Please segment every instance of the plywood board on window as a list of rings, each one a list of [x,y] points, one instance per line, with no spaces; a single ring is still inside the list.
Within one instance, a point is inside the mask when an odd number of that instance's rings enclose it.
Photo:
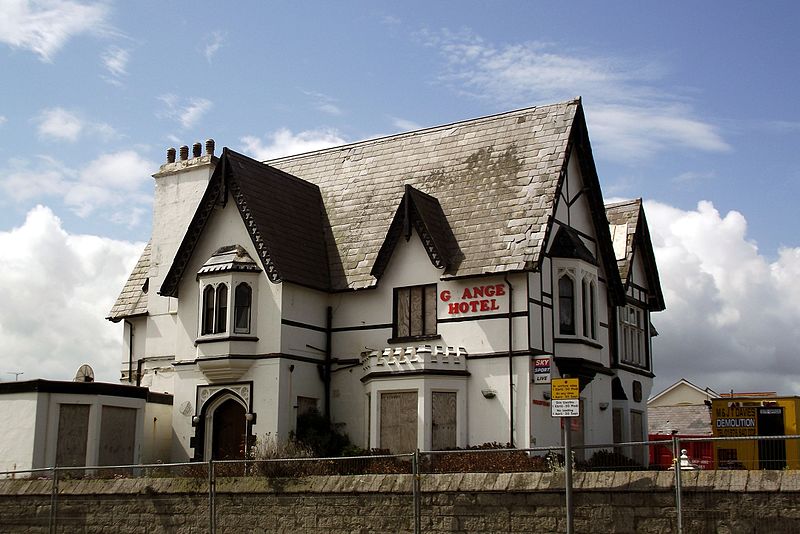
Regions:
[[[385,392],[380,394],[380,448],[388,449],[393,453],[406,453],[413,452],[417,447],[417,391],[410,392]]]
[[[457,447],[457,437],[456,433],[457,423],[457,396],[456,392],[432,392],[432,450],[438,450],[451,449]]]
[[[85,466],[87,446],[90,406],[83,404],[59,404],[59,417],[56,452],[56,466]]]

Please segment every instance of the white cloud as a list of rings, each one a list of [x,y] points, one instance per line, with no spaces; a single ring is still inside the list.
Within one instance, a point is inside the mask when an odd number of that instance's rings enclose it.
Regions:
[[[777,260],[770,260],[761,255],[756,244],[747,239],[747,223],[743,214],[733,211],[722,216],[710,202],[702,201],[695,210],[686,211],[655,202],[646,202],[646,209],[668,310],[654,315],[653,321],[660,334],[654,342],[657,389],[684,377],[699,385],[711,387],[718,391],[739,390],[776,390],[789,394],[800,390],[800,369],[796,366],[797,348],[800,344],[800,308],[796,304],[800,298],[800,247],[780,249]]]
[[[339,116],[343,114],[342,110],[336,103],[336,99],[322,93],[311,91],[303,91],[305,95],[311,97],[314,102],[314,107],[324,113],[335,116]]]
[[[165,109],[158,115],[162,117],[178,121],[182,128],[189,128],[195,125],[212,107],[212,102],[206,98],[193,97],[186,99],[182,99],[174,94],[169,93],[157,97],[165,105]]]
[[[74,142],[78,139],[84,127],[83,122],[77,115],[62,108],[50,108],[42,111],[37,119],[38,123],[38,132],[41,137],[46,137]]]
[[[103,78],[115,85],[119,85],[121,82],[120,80],[128,74],[127,70],[127,66],[130,60],[130,51],[116,46],[111,46],[102,53],[101,58],[104,66],[110,74]]]
[[[40,157],[32,164],[25,161],[13,161],[0,175],[0,190],[4,191],[7,198],[19,202],[49,198],[59,198],[77,215],[84,218],[97,212],[114,222],[124,222],[128,227],[141,221],[141,210],[151,202],[150,192],[146,192],[150,177],[157,164],[144,158],[134,151],[129,150],[101,155],[81,169],[73,169],[52,158]]]
[[[0,116],[0,126],[7,122],[7,118],[5,116],[1,115]]]
[[[204,54],[208,62],[211,63],[213,58],[225,42],[225,34],[219,31],[213,31],[207,38],[207,42],[204,48]]]
[[[114,128],[106,123],[92,122],[87,120],[77,113],[60,107],[43,109],[33,121],[38,123],[37,130],[40,137],[45,138],[74,142],[86,133],[94,135],[106,141],[114,138],[118,135]]]
[[[695,117],[695,113],[680,97],[655,89],[652,84],[662,76],[662,68],[656,64],[644,64],[563,49],[557,51],[551,43],[530,42],[499,46],[488,42],[470,32],[453,33],[445,30],[437,33],[423,32],[418,35],[425,44],[437,48],[446,60],[446,69],[440,79],[454,85],[459,91],[476,98],[487,98],[509,107],[560,101],[579,95],[585,97],[593,142],[610,147],[600,152],[606,157],[629,161],[644,158],[673,147],[682,147],[705,151],[725,151],[730,149],[715,126]]]
[[[400,131],[411,131],[421,129],[421,126],[416,122],[398,117],[389,117],[394,128]]]
[[[0,0],[0,11],[3,15],[0,19],[0,41],[13,47],[29,50],[37,54],[44,61],[51,61],[53,56],[73,37],[83,34],[101,33],[107,30],[107,20],[109,9],[106,3],[82,3],[65,0]]]
[[[37,206],[29,212],[23,225],[0,234],[0,248],[5,251],[0,257],[0,297],[5,305],[0,306],[0,344],[3,348],[3,372],[24,372],[19,380],[41,378],[70,380],[79,366],[84,363],[92,365],[98,380],[117,382],[122,364],[121,327],[104,319],[145,244],[113,240],[96,236],[70,234],[64,230],[58,217],[47,207]],[[2,380],[13,380],[13,376],[3,376]]]
[[[283,128],[267,135],[267,143],[263,142],[260,138],[252,136],[246,136],[241,139],[245,152],[255,159],[264,160],[321,149],[346,143],[336,130],[328,129],[310,130],[293,134],[290,130]]]

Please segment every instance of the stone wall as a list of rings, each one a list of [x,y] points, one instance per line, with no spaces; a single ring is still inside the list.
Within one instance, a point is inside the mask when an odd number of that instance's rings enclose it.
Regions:
[[[366,533],[414,532],[414,501],[411,475],[363,475],[357,476],[306,477],[301,479],[219,478],[216,482],[215,508],[217,532]],[[439,533],[493,532],[516,533],[552,533],[565,531],[563,475],[547,473],[422,474],[420,502],[422,532]],[[102,480],[60,480],[56,514],[59,532],[172,533],[200,533],[209,531],[208,481],[202,478],[153,478]],[[800,532],[800,471],[705,471],[684,473],[683,510],[685,533],[767,533]],[[600,472],[575,474],[575,533],[671,533],[676,527],[673,472]],[[0,523],[2,532],[22,533],[49,532],[51,480],[0,480]]]

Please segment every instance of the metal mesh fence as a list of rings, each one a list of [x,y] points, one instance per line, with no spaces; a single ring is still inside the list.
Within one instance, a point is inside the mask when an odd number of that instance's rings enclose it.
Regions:
[[[6,479],[24,479],[24,489],[16,497],[14,510],[0,510],[2,532],[76,532],[113,530],[111,526],[144,517],[156,518],[146,531],[175,532],[223,532],[219,524],[240,532],[265,531],[329,532],[334,522],[341,527],[343,517],[354,517],[352,528],[366,523],[373,532],[397,530],[419,533],[440,523],[438,490],[436,475],[471,474],[463,497],[479,504],[482,494],[502,492],[501,478],[527,473],[559,481],[568,466],[563,445],[525,449],[480,449],[417,452],[412,454],[347,457],[239,460],[129,466],[69,467],[0,472],[0,494],[8,495],[22,486],[5,484]],[[776,478],[782,471],[799,469],[800,436],[755,436],[734,438],[693,438],[581,446],[573,448],[569,460],[577,481],[577,506],[588,506],[605,499],[595,486],[587,490],[586,480],[608,480],[611,485],[638,480],[635,472],[662,471],[657,480],[665,499],[659,513],[671,532],[711,532],[726,524],[724,500],[735,498],[719,488],[735,491],[758,484],[763,491],[778,490]],[[564,512],[563,500],[548,504],[554,516]],[[763,531],[772,519],[762,517],[752,531]],[[381,503],[369,501],[373,493],[381,493]],[[107,511],[102,517],[92,512],[98,506]],[[289,505],[302,513],[285,515]],[[552,531],[563,531],[563,525],[555,521]],[[688,454],[687,450],[702,452],[702,459]],[[714,479],[701,473],[714,469]]]

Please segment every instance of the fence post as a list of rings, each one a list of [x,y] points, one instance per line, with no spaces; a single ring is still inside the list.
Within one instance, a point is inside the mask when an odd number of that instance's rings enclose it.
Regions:
[[[208,480],[209,502],[209,534],[215,534],[216,530],[215,519],[216,519],[215,504],[215,479],[213,459],[209,459],[208,464]]]
[[[50,534],[55,534],[57,529],[57,504],[58,482],[58,472],[57,467],[53,467],[50,508],[49,525],[49,530]]]
[[[412,489],[414,504],[414,534],[421,534],[421,507],[419,461],[419,449],[416,449],[412,457]]]
[[[683,534],[682,515],[682,483],[681,478],[682,470],[679,438],[676,431],[673,431],[672,439],[673,453],[673,468],[675,471],[675,498],[676,512],[677,534]]]

